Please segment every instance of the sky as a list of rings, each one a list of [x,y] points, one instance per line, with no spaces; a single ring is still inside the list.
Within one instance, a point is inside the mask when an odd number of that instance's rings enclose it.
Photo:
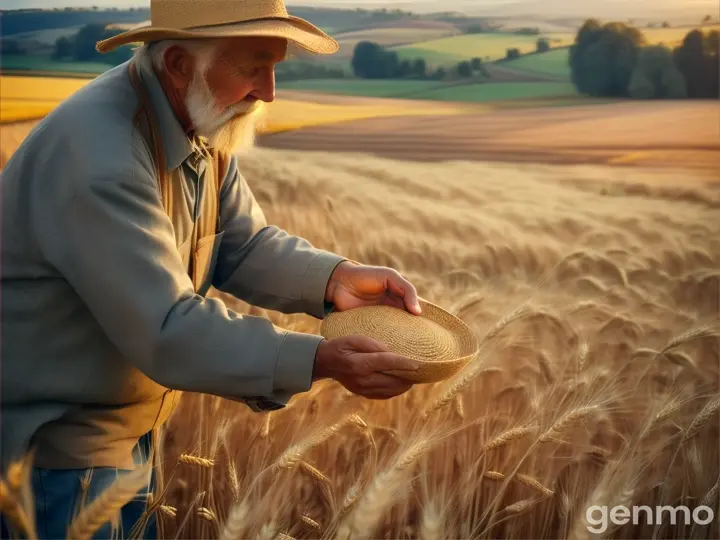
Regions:
[[[652,19],[658,17],[695,17],[700,13],[713,15],[716,19],[720,13],[720,3],[716,0],[395,0],[389,4],[386,0],[286,0],[288,5],[307,5],[333,7],[399,8],[416,12],[443,11],[458,11],[469,14],[484,15],[542,15],[550,17],[581,17],[585,16]],[[0,0],[0,9],[74,7],[88,7],[94,5],[102,7],[114,7],[149,6],[149,0]]]

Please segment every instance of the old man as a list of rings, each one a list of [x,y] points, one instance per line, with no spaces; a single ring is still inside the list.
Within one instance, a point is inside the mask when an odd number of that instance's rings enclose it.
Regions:
[[[305,21],[289,16],[281,0],[152,0],[152,23],[97,44],[102,52],[126,43],[143,43],[131,62],[109,70],[62,103],[31,132],[2,172],[2,468],[31,450],[35,461],[32,473],[38,533],[41,538],[63,538],[76,509],[83,479],[92,479],[85,502],[97,496],[117,475],[151,458],[153,435],[177,406],[180,391],[200,392],[244,402],[258,412],[283,407],[291,396],[308,391],[315,380],[331,377],[356,394],[373,399],[391,398],[409,390],[410,382],[383,373],[387,370],[415,370],[416,362],[390,353],[385,345],[360,336],[334,340],[277,328],[268,319],[232,313],[220,300],[205,297],[211,285],[250,304],[286,313],[306,313],[320,320],[332,309],[340,311],[373,304],[388,304],[420,315],[415,288],[394,269],[361,265],[342,256],[314,248],[308,241],[268,224],[244,178],[235,150],[251,139],[256,109],[275,96],[274,66],[285,58],[290,44],[321,55],[338,49],[333,39]],[[126,537],[145,508],[141,500],[123,507],[120,535]]]

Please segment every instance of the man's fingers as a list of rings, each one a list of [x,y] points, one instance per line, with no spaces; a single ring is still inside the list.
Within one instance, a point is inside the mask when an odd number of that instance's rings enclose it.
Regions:
[[[407,280],[400,275],[392,272],[388,279],[388,289],[395,294],[403,299],[404,306],[407,310],[416,315],[421,315],[421,309],[415,287]]]
[[[363,379],[361,383],[363,390],[363,394],[367,396],[371,395],[388,398],[397,396],[406,392],[412,388],[413,384],[395,377],[381,373],[375,373]]]
[[[389,350],[386,344],[372,338],[362,335],[352,335],[345,338],[347,346],[348,346],[353,350],[360,353],[379,353],[388,352]]]
[[[371,353],[367,354],[365,359],[369,367],[374,371],[378,372],[395,370],[406,371],[417,371],[421,364],[415,360],[396,354],[389,352],[379,352],[377,353]]]

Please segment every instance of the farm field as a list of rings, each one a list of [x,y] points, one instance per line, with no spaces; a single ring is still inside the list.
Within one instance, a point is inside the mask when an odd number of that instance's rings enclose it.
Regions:
[[[356,44],[362,41],[370,41],[375,42],[385,47],[389,47],[411,43],[429,41],[460,34],[459,30],[452,28],[417,28],[389,27],[385,28],[377,28],[344,33],[334,35],[340,46],[340,50],[336,55],[351,58]]]
[[[421,296],[463,318],[483,343],[479,356],[453,379],[432,385],[421,385],[391,402],[363,401],[334,383],[320,382],[281,411],[256,415],[242,404],[186,393],[164,432],[162,450],[163,498],[155,498],[161,538],[276,538],[280,533],[297,539],[588,538],[587,507],[598,504],[673,505],[682,497],[716,507],[720,475],[720,365],[720,183],[715,103],[625,103],[579,106],[574,98],[540,101],[534,108],[435,103],[437,110],[423,108],[428,102],[282,91],[276,105],[288,107],[276,121],[317,121],[325,111],[411,111],[392,118],[373,118],[260,137],[260,148],[241,158],[240,169],[270,222],[316,245],[366,264],[391,266],[410,278]],[[720,521],[694,526],[681,521],[676,525],[626,525],[608,532],[606,538],[720,538]],[[317,334],[320,322],[306,315],[287,315],[257,308],[213,290],[212,295],[240,314],[267,318],[280,327]],[[0,150],[10,155],[34,123],[0,126]],[[52,100],[54,88],[47,84],[37,96]]]
[[[80,76],[85,75],[96,75],[110,69],[112,65],[99,62],[86,62],[64,61],[53,60],[49,55],[6,55],[1,56],[0,68],[7,70],[16,70],[39,71],[57,72],[76,73]]]
[[[338,79],[314,79],[279,83],[278,87],[285,90],[298,90],[372,97],[401,97],[442,87],[447,84],[438,81],[386,80]]]
[[[502,65],[514,69],[531,73],[537,73],[555,76],[570,79],[571,73],[569,65],[569,49],[565,48],[538,54],[527,55],[517,59],[502,63]]]
[[[477,57],[487,61],[493,61],[505,58],[508,48],[518,48],[522,54],[533,53],[536,49],[537,40],[541,37],[549,38],[552,48],[563,47],[563,53],[557,51],[524,57],[507,64],[513,66],[517,61],[522,63],[529,71],[537,60],[539,68],[535,70],[542,73],[564,75],[559,66],[563,63],[559,56],[564,53],[566,57],[570,53],[566,47],[572,45],[575,39],[575,32],[549,32],[539,36],[526,36],[509,33],[494,33],[466,35],[410,44],[393,48],[402,59],[423,58],[429,63],[440,65],[450,65]],[[672,48],[680,44],[693,27],[664,28],[639,28],[645,35],[649,44],[658,44],[663,43]],[[703,26],[702,31],[720,30],[720,24]],[[549,58],[542,58],[547,54]]]
[[[489,33],[483,34],[465,35],[418,43],[393,48],[402,59],[424,58],[429,64],[438,65],[452,65],[462,61],[478,57],[486,61],[492,61],[505,58],[508,48],[518,48],[523,54],[535,51],[537,42],[540,36],[526,36],[507,33]],[[552,47],[568,45],[572,43],[575,37],[573,33],[551,33],[544,36],[550,39]]]
[[[293,150],[370,153],[387,158],[418,161],[453,161],[458,160],[569,164],[610,164],[628,166],[649,166],[691,169],[717,180],[720,169],[720,140],[717,135],[717,105],[711,102],[666,102],[662,103],[610,102],[593,104],[572,98],[559,98],[535,103],[522,100],[514,111],[511,102],[496,104],[477,113],[440,117],[430,115],[388,119],[378,118],[260,137],[260,144],[266,147]]]
[[[542,82],[526,83],[490,83],[460,85],[430,89],[420,92],[415,95],[418,99],[449,101],[488,102],[524,99],[540,99],[548,97],[567,97],[577,95],[573,86],[568,83]]]

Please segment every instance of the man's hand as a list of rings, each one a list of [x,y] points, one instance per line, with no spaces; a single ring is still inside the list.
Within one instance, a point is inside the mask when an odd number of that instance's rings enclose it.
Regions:
[[[370,338],[363,336],[350,336],[322,341],[317,349],[313,380],[328,378],[336,380],[352,393],[371,399],[387,399],[398,396],[406,392],[414,385],[410,381],[382,373],[388,370],[399,370],[416,371],[420,364],[416,361],[390,352],[386,346]]]
[[[326,291],[325,300],[332,303],[337,311],[343,311],[365,306],[380,305],[387,305],[397,307],[419,316],[421,312],[415,287],[394,269],[384,267],[360,265],[346,260],[338,265],[331,276]]]

